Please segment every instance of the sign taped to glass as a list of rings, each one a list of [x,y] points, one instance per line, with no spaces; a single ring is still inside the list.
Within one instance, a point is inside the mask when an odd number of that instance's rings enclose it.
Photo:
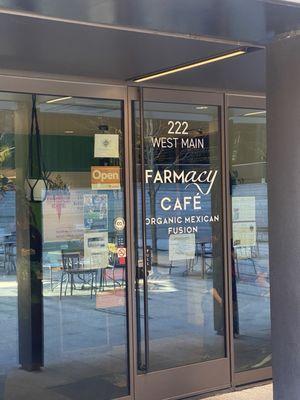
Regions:
[[[92,190],[120,190],[120,167],[116,166],[92,166],[91,169],[91,184]]]
[[[96,134],[95,136],[94,151],[94,157],[97,158],[119,158],[119,135],[115,134]]]

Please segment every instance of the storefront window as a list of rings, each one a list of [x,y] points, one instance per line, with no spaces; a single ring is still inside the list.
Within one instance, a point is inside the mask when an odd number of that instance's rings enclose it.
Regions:
[[[141,138],[141,125],[138,104],[135,104],[136,129],[134,141],[135,145],[137,170],[136,179],[137,241],[137,273],[136,280],[137,296],[139,373],[147,370],[154,371],[217,359],[225,356],[225,348],[223,266],[222,212],[219,111],[217,106],[152,102],[144,101],[144,121]],[[143,246],[146,253],[146,263],[143,257]]]
[[[266,116],[265,111],[261,110],[238,108],[229,108],[230,161],[230,171],[232,210],[232,283],[235,366],[236,372],[267,367],[271,365],[270,300],[269,265],[267,184],[266,169],[267,165],[266,136]]]
[[[0,100],[0,288],[1,303],[0,314],[1,337],[0,344],[0,398],[17,398],[18,389],[30,393],[29,398],[69,399],[90,398],[113,399],[129,394],[127,340],[127,267],[125,226],[123,105],[121,101],[52,96],[0,93]],[[39,374],[29,371],[40,370]]]

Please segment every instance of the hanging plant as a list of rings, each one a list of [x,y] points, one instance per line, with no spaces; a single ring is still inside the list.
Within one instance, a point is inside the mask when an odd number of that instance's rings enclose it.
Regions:
[[[36,94],[32,94],[31,128],[30,130],[28,154],[28,167],[27,176],[25,182],[25,194],[28,201],[37,203],[41,203],[46,199],[47,195],[48,185],[48,181],[49,173],[47,173],[42,155],[41,137],[38,119],[37,106],[36,107],[37,98]]]

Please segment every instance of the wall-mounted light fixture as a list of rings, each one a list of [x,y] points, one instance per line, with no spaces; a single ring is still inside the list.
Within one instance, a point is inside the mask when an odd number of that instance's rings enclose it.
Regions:
[[[203,66],[228,59],[243,55],[255,50],[257,50],[260,48],[250,47],[246,47],[244,48],[239,48],[226,53],[221,54],[211,57],[203,59],[196,60],[188,63],[183,64],[167,69],[155,72],[141,76],[129,79],[134,82],[139,83],[143,82],[162,77],[168,75],[184,71]]]

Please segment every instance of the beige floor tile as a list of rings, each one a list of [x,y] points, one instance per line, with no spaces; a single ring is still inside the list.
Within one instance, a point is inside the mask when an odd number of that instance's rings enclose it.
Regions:
[[[267,384],[269,385],[265,385],[252,388],[234,392],[215,396],[207,398],[206,400],[273,400],[273,395],[272,384]]]

